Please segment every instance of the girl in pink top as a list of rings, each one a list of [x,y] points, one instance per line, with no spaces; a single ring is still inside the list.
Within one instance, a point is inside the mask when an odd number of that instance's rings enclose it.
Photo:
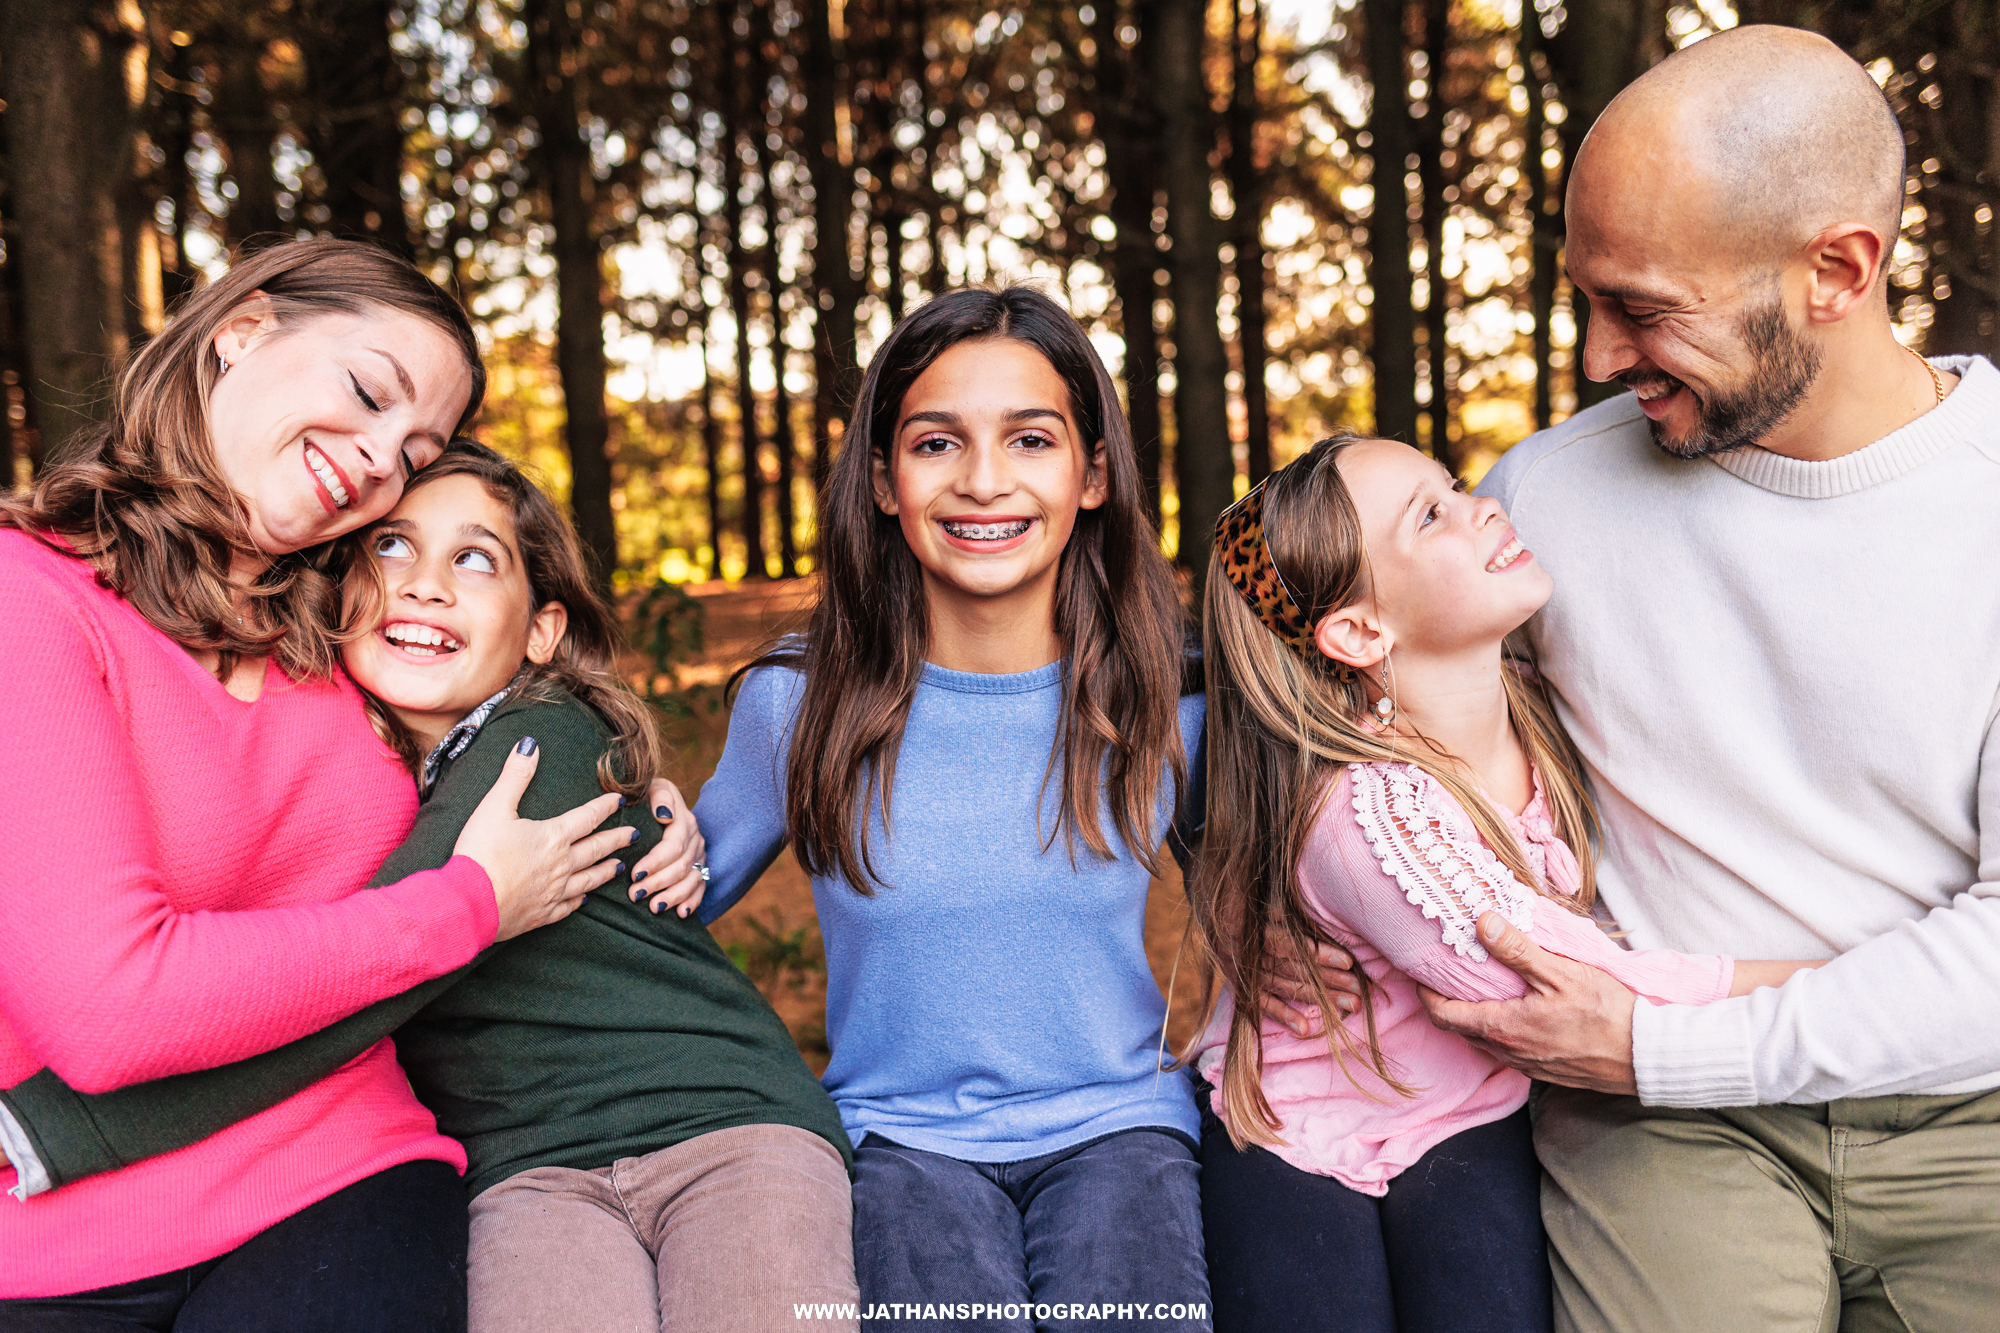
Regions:
[[[1217,1331],[1336,1328],[1401,1333],[1547,1330],[1552,1314],[1524,1077],[1427,1020],[1419,985],[1462,1000],[1519,997],[1525,985],[1480,944],[1480,917],[1496,912],[1546,949],[1601,968],[1650,1002],[1699,1004],[1781,980],[1802,965],[1622,950],[1591,917],[1593,813],[1575,754],[1533,678],[1503,658],[1503,640],[1547,600],[1552,585],[1493,500],[1472,498],[1438,463],[1397,442],[1341,437],[1323,441],[1222,515],[1206,588],[1208,822],[1190,893],[1222,989],[1191,1056],[1213,1089],[1203,1143],[1204,1220]],[[1360,1012],[1307,1037],[1231,1003],[1231,994],[1262,994],[1268,952],[1304,957],[1330,942],[1355,956]],[[1335,1012],[1316,976],[1320,1012]]]
[[[542,824],[513,815],[535,759],[517,754],[441,869],[358,892],[412,825],[417,794],[395,755],[369,729],[356,688],[335,670],[340,562],[354,548],[329,540],[378,520],[477,406],[483,376],[471,328],[458,304],[406,263],[367,245],[315,240],[265,249],[195,295],[163,333],[134,356],[111,400],[111,419],[23,498],[0,498],[0,705],[9,736],[0,753],[0,941],[0,1089],[49,1069],[80,1090],[97,1091],[233,1061],[282,1045],[469,961],[486,945],[563,916],[617,868],[606,857],[632,830],[590,833],[621,798],[612,795]],[[305,1091],[196,1145],[43,1194],[1,1159],[0,1328],[443,1329],[464,1325],[465,1217],[460,1146],[437,1134],[385,1041]],[[36,1166],[31,1143],[13,1142],[25,1169]]]

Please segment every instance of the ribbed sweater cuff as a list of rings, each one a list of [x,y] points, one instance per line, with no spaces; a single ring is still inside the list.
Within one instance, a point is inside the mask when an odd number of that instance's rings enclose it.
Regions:
[[[1650,1106],[1695,1108],[1756,1105],[1757,1098],[1752,1066],[1752,1041],[1747,1007],[1740,999],[1701,1006],[1637,1004],[1633,1018],[1633,1060],[1640,1101]]]

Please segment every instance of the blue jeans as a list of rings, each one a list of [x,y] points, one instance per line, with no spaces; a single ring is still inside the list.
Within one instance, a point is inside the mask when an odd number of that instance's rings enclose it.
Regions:
[[[1291,1165],[1261,1147],[1236,1151],[1203,1090],[1202,1211],[1218,1333],[1546,1333],[1552,1325],[1550,1275],[1539,1202],[1541,1176],[1525,1108],[1502,1120],[1465,1130],[1437,1145],[1389,1182],[1387,1194],[1377,1199]]]
[[[1201,1235],[1199,1168],[1189,1143],[1165,1130],[1137,1129],[1118,1133],[1041,1157],[1010,1163],[974,1163],[904,1147],[871,1134],[856,1149],[853,1187],[856,1267],[863,1311],[887,1305],[891,1317],[866,1320],[867,1329],[1088,1330],[1207,1330],[1209,1298]],[[917,1307],[916,1317],[895,1317],[894,1304]]]

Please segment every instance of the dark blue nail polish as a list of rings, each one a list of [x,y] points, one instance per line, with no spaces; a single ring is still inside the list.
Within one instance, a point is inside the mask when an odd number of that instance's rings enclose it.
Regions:
[[[621,794],[618,798],[616,808],[620,809],[624,808],[628,801],[626,797]]]
[[[655,808],[655,816],[662,822],[671,822],[674,817],[671,807],[663,804]]]
[[[639,830],[633,827],[630,831],[630,837],[628,840],[628,844],[637,840],[639,836]]]
[[[531,756],[537,751],[538,744],[535,738],[531,736],[525,736],[517,743],[516,752],[524,757]]]
[[[635,884],[645,879],[649,872],[641,870],[635,873],[632,878]]]
[[[633,887],[628,894],[629,900],[636,903],[640,898],[642,891],[636,887]]]

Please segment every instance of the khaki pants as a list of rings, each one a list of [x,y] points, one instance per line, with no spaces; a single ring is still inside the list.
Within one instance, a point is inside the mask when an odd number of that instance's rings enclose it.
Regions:
[[[1888,1096],[1809,1105],[1715,1110],[1647,1109],[1635,1098],[1538,1087],[1536,1145],[1545,1170],[1542,1211],[1549,1234],[1558,1330],[1604,1333],[1974,1333],[2000,1330],[2000,1092],[1953,1097]]]
[[[798,1321],[793,1304],[856,1303],[849,1181],[840,1154],[820,1136],[789,1126],[756,1125],[716,1131],[654,1153],[595,1170],[534,1168],[483,1191],[471,1204],[468,1276],[471,1333],[755,1333],[793,1327],[853,1333],[855,1319]]]

